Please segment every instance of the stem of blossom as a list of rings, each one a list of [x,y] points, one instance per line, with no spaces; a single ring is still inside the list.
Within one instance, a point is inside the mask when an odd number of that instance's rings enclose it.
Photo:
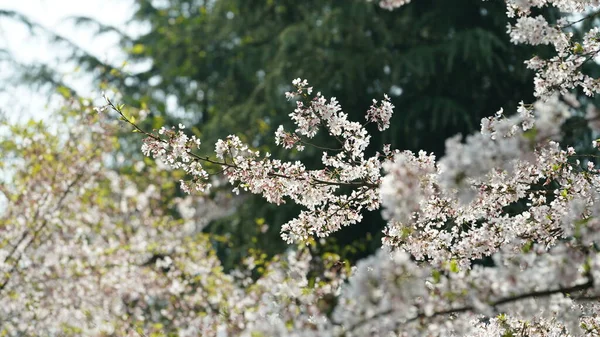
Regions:
[[[300,142],[303,144],[311,146],[321,150],[337,151],[341,151],[344,149],[340,148],[337,148],[337,149],[325,147],[310,143],[310,142],[300,139]]]
[[[561,29],[570,27],[576,24],[594,17],[600,14],[600,11],[596,11],[589,14],[578,20],[571,22],[564,26],[557,26],[557,28]]]

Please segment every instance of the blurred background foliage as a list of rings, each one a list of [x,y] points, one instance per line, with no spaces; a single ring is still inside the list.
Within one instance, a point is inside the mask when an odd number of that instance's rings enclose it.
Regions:
[[[443,1],[425,0],[414,1],[399,10],[389,12],[363,0],[279,0],[136,0],[136,9],[130,20],[149,28],[141,35],[134,38],[121,33],[121,45],[135,71],[124,71],[73,47],[72,59],[94,76],[98,84],[107,88],[118,88],[124,104],[150,111],[150,116],[143,125],[147,129],[184,122],[201,137],[207,154],[213,150],[213,142],[230,134],[236,134],[263,152],[267,151],[282,159],[303,160],[309,168],[319,167],[320,149],[309,149],[303,153],[284,151],[275,147],[272,136],[279,124],[291,128],[288,115],[295,107],[283,97],[295,77],[305,78],[327,97],[336,97],[351,120],[362,121],[372,99],[381,99],[386,92],[396,107],[391,128],[382,134],[373,129],[370,154],[389,142],[393,148],[432,151],[439,155],[443,154],[444,140],[458,133],[466,134],[478,129],[481,118],[492,114],[502,107],[508,112],[513,111],[520,100],[532,101],[532,74],[522,62],[541,50],[511,44],[506,33],[505,3],[498,1],[464,0]],[[299,209],[293,205],[273,206],[256,196],[246,196],[244,200],[231,215],[211,222],[204,230],[218,235],[213,243],[226,267],[234,266],[249,252],[270,255],[284,250],[286,246],[279,237],[280,225],[298,215]],[[326,245],[315,241],[312,249],[330,251],[351,260],[365,256],[380,246],[381,231],[385,223],[378,212],[366,213],[361,224],[344,229],[328,240]],[[139,155],[140,138],[135,135],[123,136],[121,149],[134,157]],[[116,27],[107,27],[89,18],[74,18],[77,23],[94,27],[99,34],[118,31]],[[331,139],[320,137],[314,142],[325,147]]]

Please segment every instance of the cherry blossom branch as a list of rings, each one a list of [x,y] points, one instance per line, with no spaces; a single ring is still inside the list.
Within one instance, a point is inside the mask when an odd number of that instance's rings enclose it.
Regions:
[[[44,229],[48,222],[46,218],[42,223],[32,234],[31,238],[22,250],[18,257],[12,264],[11,268],[5,275],[6,277],[0,285],[0,292],[3,291],[8,284],[11,279],[13,274],[25,252],[35,240],[38,234]],[[84,175],[84,173],[79,173],[68,185],[65,189],[62,194],[59,198],[56,204],[55,209],[59,209],[67,196],[70,192],[73,187],[77,184]],[[24,240],[29,234],[26,230],[23,235],[16,245],[13,248],[9,255],[5,258],[5,262],[12,258],[17,249]],[[36,211],[35,219],[39,213],[39,207]]]
[[[104,96],[108,106],[114,111],[118,113],[121,120],[132,126],[136,132],[140,133],[157,141],[165,144],[169,144],[168,141],[142,129],[123,113],[121,107],[117,107],[108,97]],[[351,182],[327,181],[315,178],[311,178],[309,183],[316,184],[338,186],[347,186],[356,187],[365,186],[374,188],[378,187],[378,184],[366,182],[367,181],[359,182]],[[236,169],[240,169],[238,165],[228,163],[225,161],[218,161],[206,156],[200,156],[192,152],[187,153],[196,160],[197,160],[213,164]],[[267,172],[268,176],[294,180],[298,178],[273,172]],[[338,151],[343,149],[332,149],[320,147],[301,140],[302,142],[321,149],[333,150]]]
[[[556,294],[562,294],[566,296],[569,296],[574,299],[588,300],[588,297],[576,297],[571,296],[572,293],[588,290],[594,288],[594,283],[593,279],[590,275],[585,283],[569,287],[561,287],[554,289],[525,293],[515,296],[500,299],[489,303],[489,306],[493,308],[498,306],[515,302],[530,298],[547,297]],[[432,319],[436,317],[469,312],[476,312],[478,311],[476,307],[471,305],[461,307],[437,311],[429,315],[422,312],[402,322],[398,322],[397,324],[407,324],[418,320],[427,319]],[[349,327],[344,329],[344,331],[341,335],[358,329],[366,324],[383,317],[394,314],[397,310],[391,309],[373,315],[357,322]],[[596,297],[589,297],[590,300]]]

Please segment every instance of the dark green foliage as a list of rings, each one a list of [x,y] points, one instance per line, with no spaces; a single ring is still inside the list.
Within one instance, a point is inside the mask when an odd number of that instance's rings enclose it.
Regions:
[[[459,131],[466,132],[477,126],[481,117],[489,115],[502,106],[509,110],[518,100],[530,98],[530,76],[521,63],[532,52],[523,47],[515,47],[507,41],[503,3],[483,3],[479,0],[443,2],[420,1],[393,12],[385,11],[363,1],[251,1],[223,0],[204,7],[202,1],[171,1],[168,8],[153,7],[150,1],[138,1],[140,7],[135,17],[153,25],[150,32],[128,45],[132,59],[153,61],[151,69],[130,79],[132,93],[139,99],[148,99],[153,110],[164,111],[165,96],[173,94],[187,117],[200,123],[204,139],[211,141],[228,133],[243,133],[248,141],[268,142],[274,128],[281,123],[287,123],[287,114],[294,106],[284,101],[283,94],[294,77],[306,78],[327,96],[336,96],[353,119],[361,120],[372,99],[402,89],[402,95],[393,98],[397,107],[392,132],[375,142],[390,142],[398,148],[423,148],[440,151],[442,140]],[[151,78],[161,82],[153,87],[147,83]],[[421,137],[423,132],[429,133],[432,137]]]

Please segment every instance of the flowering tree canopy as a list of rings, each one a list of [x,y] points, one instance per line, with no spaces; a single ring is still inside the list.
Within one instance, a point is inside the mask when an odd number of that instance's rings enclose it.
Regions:
[[[584,32],[578,41],[570,29],[599,13],[599,0],[506,0],[508,16],[515,20],[507,29],[514,43],[551,44],[555,56],[526,60],[535,73],[536,102],[522,103],[514,114],[505,115],[502,109],[481,121],[481,132],[463,138],[459,136],[446,140],[446,154],[438,159],[432,153],[395,150],[386,145],[372,156],[365,155],[371,136],[365,126],[371,122],[383,133],[389,126],[394,107],[389,97],[374,100],[363,121],[350,121],[338,101],[312,89],[307,80],[296,79],[286,97],[297,104],[289,117],[295,126],[293,131],[280,126],[274,135],[277,145],[302,152],[308,145],[322,150],[321,168],[308,168],[301,162],[286,162],[255,150],[234,134],[216,143],[214,157],[196,154],[202,142],[182,125],[149,131],[140,128],[130,113],[110,100],[96,111],[114,110],[136,132],[145,135],[141,151],[168,168],[185,173],[180,188],[193,196],[174,201],[180,209],[199,204],[219,174],[229,181],[237,194],[240,190],[261,195],[271,203],[294,202],[305,209],[281,228],[282,239],[298,248],[267,262],[250,256],[242,267],[225,274],[209,244],[208,234],[200,234],[197,223],[183,210],[179,220],[151,206],[161,201],[161,181],[174,178],[137,164],[146,181],[117,174],[105,157],[114,142],[113,125],[101,114],[66,115],[64,130],[53,133],[38,125],[34,132],[12,127],[10,141],[3,144],[7,158],[14,152],[22,155],[7,163],[15,181],[1,190],[10,202],[1,219],[0,287],[2,335],[61,335],[294,336],[599,336],[600,332],[600,172],[595,163],[596,154],[582,155],[576,150],[581,144],[565,144],[562,138],[570,120],[582,112],[578,90],[591,97],[598,91],[598,80],[581,69],[600,52],[598,29]],[[380,210],[388,221],[380,251],[349,269],[335,255],[313,256],[310,244],[360,220],[364,211]],[[583,122],[597,133],[599,117],[596,108],[589,104]],[[563,12],[553,24],[536,12],[549,5]],[[311,143],[319,130],[332,138],[334,147]],[[410,1],[381,0],[379,5],[390,10]],[[265,265],[259,275],[252,273],[257,264]],[[191,211],[201,215],[210,205]],[[591,144],[595,154],[600,145],[596,140]]]

